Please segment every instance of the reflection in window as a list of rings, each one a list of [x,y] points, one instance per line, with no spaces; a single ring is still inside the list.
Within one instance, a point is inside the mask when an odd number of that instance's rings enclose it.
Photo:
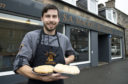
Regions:
[[[63,33],[63,29],[64,25],[60,23],[59,23],[57,27],[57,32]]]
[[[88,30],[85,30],[72,28],[70,32],[71,32],[70,37],[71,42],[73,49],[74,47],[75,52],[76,56],[75,54],[76,58],[75,56],[76,60],[75,59],[76,62],[83,61],[88,61],[89,60],[89,56],[88,51],[89,53],[88,49],[89,51],[88,44]]]
[[[19,23],[1,20],[0,21],[0,72],[3,71],[13,70],[12,69],[12,65],[14,60],[19,48],[21,42],[24,36],[27,32],[38,28],[36,27],[38,26],[34,27],[32,25]]]
[[[112,37],[111,42],[111,56],[114,57],[120,57],[121,55],[121,39],[116,37]]]

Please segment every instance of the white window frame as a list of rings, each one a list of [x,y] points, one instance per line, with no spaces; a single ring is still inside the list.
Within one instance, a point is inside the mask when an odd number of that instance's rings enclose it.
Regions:
[[[106,19],[116,24],[117,24],[117,13],[114,9],[110,8],[108,9],[107,7],[106,12]],[[111,15],[111,20],[109,17],[109,11]],[[115,11],[115,15],[114,17],[114,13]]]
[[[76,1],[78,0],[61,0],[72,5],[76,6]]]
[[[13,75],[15,74],[14,71],[2,71],[4,72],[0,72],[0,78],[2,76]]]
[[[112,57],[111,55],[111,60],[123,58],[122,51],[122,42],[121,38],[119,38],[120,40],[120,49],[121,55],[117,57]]]
[[[89,47],[88,54],[89,52],[88,56],[89,54],[89,60],[88,61],[84,61],[78,62],[70,63],[70,65],[76,65],[87,64],[91,63],[91,56],[90,52],[91,48],[90,50],[91,47],[90,42],[91,42],[90,37],[90,29],[88,34],[89,38],[88,36],[89,40],[88,43]]]
[[[91,9],[92,6],[91,6],[91,4],[92,3],[91,0],[87,0],[88,11],[89,11],[95,14],[98,15],[98,0],[92,0],[95,1],[93,2],[95,4],[95,11]],[[94,2],[95,2],[95,3]]]
[[[34,25],[38,25],[43,26],[43,23],[41,21],[27,18],[23,17],[16,16],[8,14],[0,13],[0,19],[5,20],[17,22],[22,23]]]

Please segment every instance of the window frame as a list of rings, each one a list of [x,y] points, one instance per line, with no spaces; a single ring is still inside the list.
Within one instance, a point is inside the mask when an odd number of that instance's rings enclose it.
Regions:
[[[111,58],[112,60],[115,59],[123,58],[122,52],[123,54],[122,49],[122,39],[117,37],[116,38],[120,39],[120,56],[114,57],[112,57],[112,52],[111,54]],[[115,37],[115,36],[114,35],[114,37]],[[112,43],[112,40],[111,41]],[[111,46],[112,48],[112,45]]]
[[[117,14],[116,10],[115,10],[111,8],[107,8],[106,11],[106,19],[116,24],[117,24]],[[109,17],[109,12],[111,15],[111,20]],[[115,16],[114,14],[115,11]]]
[[[76,6],[76,4],[77,0],[61,0],[63,1],[74,6]]]
[[[90,50],[91,46],[90,43],[91,45],[90,41],[91,43],[90,36],[90,30],[88,30],[88,61],[83,61],[70,63],[70,65],[78,65],[91,63],[91,54],[90,52],[91,48]],[[73,28],[75,27],[73,26],[72,26]],[[70,30],[72,29],[71,27]],[[79,29],[78,27],[77,29]]]
[[[89,11],[97,15],[98,15],[98,1],[96,0],[90,1],[92,0],[87,0],[88,11]],[[95,9],[95,11],[91,9],[92,7],[91,3],[95,4],[95,7],[93,5],[93,9],[94,7]]]
[[[42,22],[38,20],[32,19],[27,18],[18,16],[8,14],[0,13],[0,20],[3,20],[13,22],[24,24],[28,24],[34,26],[43,26],[43,23]],[[13,70],[8,70],[6,71],[2,71],[0,72],[0,76],[14,75],[15,74]],[[29,20],[31,22],[26,22]],[[9,29],[10,29],[10,28],[9,27]]]

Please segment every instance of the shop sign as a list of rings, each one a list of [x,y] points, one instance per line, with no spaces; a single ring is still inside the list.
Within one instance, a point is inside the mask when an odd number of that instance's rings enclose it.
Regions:
[[[41,16],[41,10],[43,6],[41,3],[36,3],[35,1],[31,0],[0,0],[0,9],[1,9],[5,11],[10,11],[14,12],[18,14],[19,13],[20,14],[24,14],[25,15],[38,17]]]
[[[60,20],[62,23],[69,24],[76,26],[77,26],[89,29],[97,31],[104,32],[108,34],[111,34],[123,36],[123,32],[119,30],[112,28],[106,26],[97,22],[91,21],[85,18],[83,18],[79,16],[74,15],[63,11],[61,11],[60,14],[60,19],[62,20]]]

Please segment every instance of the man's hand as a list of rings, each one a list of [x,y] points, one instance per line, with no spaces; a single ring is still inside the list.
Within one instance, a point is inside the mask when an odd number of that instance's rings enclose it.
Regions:
[[[63,76],[59,73],[54,73],[50,75],[44,76],[37,75],[32,72],[32,68],[30,66],[26,65],[23,66],[17,70],[17,73],[21,74],[32,79],[40,80],[45,82],[49,82],[54,81],[61,79],[66,79],[69,77]]]
[[[63,79],[67,79],[69,77],[63,76],[59,73],[55,73],[47,76],[43,76],[41,77],[41,81],[48,82],[57,81],[55,80]]]
[[[68,64],[74,61],[75,57],[74,55],[71,55],[66,58],[65,56],[65,63]]]

